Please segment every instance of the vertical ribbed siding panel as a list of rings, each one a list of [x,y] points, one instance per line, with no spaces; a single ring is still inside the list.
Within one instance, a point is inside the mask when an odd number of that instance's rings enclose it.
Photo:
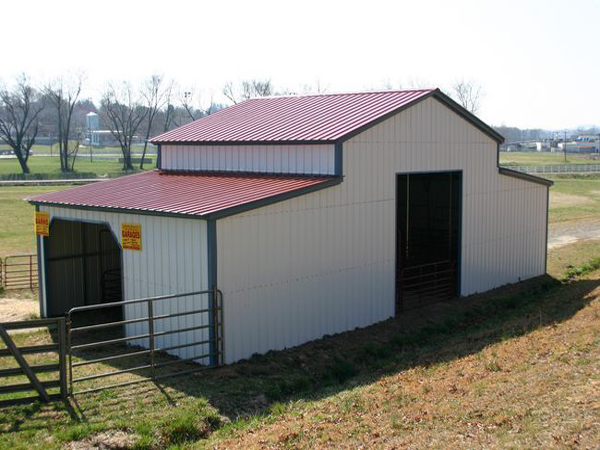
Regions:
[[[50,213],[53,219],[78,220],[102,223],[107,223],[121,244],[121,223],[140,223],[142,227],[142,251],[122,250],[124,299],[136,299],[152,296],[190,292],[208,289],[207,228],[205,221],[196,219],[186,219],[82,210],[44,206],[40,206],[40,210]],[[208,295],[186,297],[179,299],[155,302],[155,315],[208,308]],[[157,332],[208,324],[208,314],[198,314],[193,316],[185,316],[157,321],[155,326]],[[181,344],[208,339],[209,334],[207,330],[158,337],[156,343],[157,347]],[[125,308],[124,314],[127,319],[134,318],[147,317],[147,309],[145,305],[132,305]],[[190,357],[208,352],[208,345],[185,349],[175,350],[171,354],[182,357]],[[148,329],[146,323],[127,325],[126,332],[130,336],[146,333]],[[132,344],[147,346],[147,340],[132,342]]]
[[[161,165],[164,170],[203,171],[221,171],[298,174],[315,174],[332,175],[335,171],[335,154],[333,145],[229,145],[217,146],[183,145],[165,145],[161,146],[162,158]]]
[[[395,298],[395,197],[396,173],[453,170],[462,170],[462,294],[466,295],[543,274],[546,222],[546,186],[500,175],[496,166],[496,143],[434,99],[427,99],[344,143],[344,181],[341,185],[217,221],[218,281],[224,292],[226,361],[230,363],[254,354],[296,345],[322,336],[369,325],[394,315]],[[303,171],[308,159],[290,147],[289,160],[284,152],[283,160],[291,170]]]

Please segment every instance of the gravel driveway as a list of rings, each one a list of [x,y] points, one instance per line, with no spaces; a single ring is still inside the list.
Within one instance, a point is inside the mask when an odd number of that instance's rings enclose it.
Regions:
[[[600,239],[600,220],[595,219],[596,220],[571,221],[551,224],[549,228],[548,245],[550,249],[559,247],[573,243],[583,239]]]

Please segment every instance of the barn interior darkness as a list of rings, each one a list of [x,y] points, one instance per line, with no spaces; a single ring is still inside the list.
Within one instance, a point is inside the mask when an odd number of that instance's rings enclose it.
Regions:
[[[53,220],[50,226],[50,236],[45,239],[47,314],[51,316],[62,316],[74,307],[122,300],[122,283],[121,250],[119,245],[109,228],[104,224],[59,220]],[[120,309],[116,314],[121,314]]]
[[[461,177],[460,172],[442,172],[438,173],[408,174],[398,175],[397,184],[397,287],[398,309],[404,310],[456,296],[458,292],[459,244],[460,240],[460,205]]]

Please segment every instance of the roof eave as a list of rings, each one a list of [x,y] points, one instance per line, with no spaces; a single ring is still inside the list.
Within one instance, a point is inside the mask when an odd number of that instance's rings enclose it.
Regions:
[[[531,182],[540,184],[545,185],[549,187],[555,183],[553,181],[545,178],[540,177],[530,174],[518,171],[505,167],[499,166],[498,170],[500,174],[520,179]]]

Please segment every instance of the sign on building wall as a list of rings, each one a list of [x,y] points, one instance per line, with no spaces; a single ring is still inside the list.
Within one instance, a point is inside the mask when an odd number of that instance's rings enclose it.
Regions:
[[[133,250],[142,251],[142,239],[141,224],[122,223],[121,227],[122,241],[122,248],[125,250]]]
[[[50,216],[48,213],[42,212],[35,212],[34,220],[35,224],[35,234],[43,236],[49,236],[49,232]]]

